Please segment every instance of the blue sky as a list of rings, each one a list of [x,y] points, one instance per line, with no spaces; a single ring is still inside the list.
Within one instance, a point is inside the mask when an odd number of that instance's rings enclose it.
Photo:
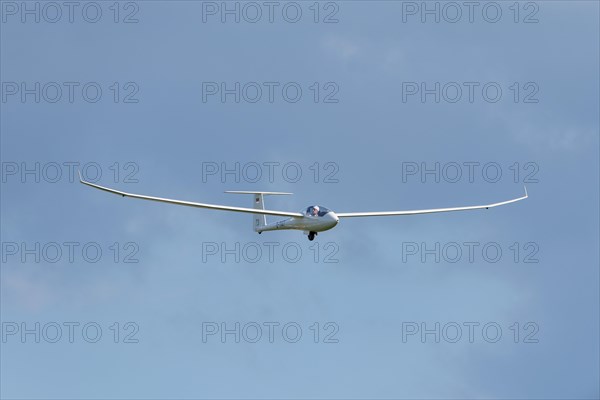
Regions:
[[[96,8],[80,3],[70,24],[65,8],[57,23],[48,22],[55,14],[40,3],[40,23],[31,14],[21,23],[21,3],[2,2],[1,38],[2,267],[0,289],[2,331],[0,396],[9,398],[599,398],[599,366],[599,3],[554,1],[519,4],[517,17],[512,2],[496,2],[502,13],[498,23],[485,21],[480,3],[469,23],[465,7],[458,23],[406,14],[415,3],[352,1],[320,4],[317,24],[313,2],[295,2],[303,12],[298,23],[287,22],[280,11],[290,3],[277,3],[272,24],[267,19],[268,9],[262,6],[263,18],[255,24],[202,13],[222,3],[147,1],[120,4],[117,24],[113,2],[97,2],[102,14],[98,23],[86,22]],[[223,194],[224,190],[270,190],[295,192],[293,197],[266,198],[268,208],[296,211],[316,202],[339,212],[426,208],[491,203],[520,195],[527,184],[529,200],[489,211],[404,217],[345,220],[311,244],[301,232],[252,233],[248,216],[122,199],[69,181],[66,163],[95,164],[103,171],[98,183],[128,191],[205,202],[250,206],[250,198]],[[277,170],[272,182],[202,176],[207,163],[243,166],[272,163],[300,165],[303,177],[294,184]],[[477,167],[473,182],[402,176],[407,163],[429,166],[496,164],[503,176],[494,184]],[[203,94],[205,82],[275,84],[273,103],[264,94],[257,103]],[[464,255],[456,262],[406,254],[407,246],[462,248],[478,242],[473,263]],[[208,323],[264,327],[258,343],[213,335],[202,340]],[[402,84],[463,88],[475,81],[474,102],[468,102],[466,90],[454,104],[450,90],[436,103],[433,96],[407,96]],[[444,335],[437,344],[433,335],[402,337],[410,323],[434,330],[437,322],[443,327],[461,326],[463,335],[455,344]],[[63,336],[55,343],[6,333],[14,327],[34,329],[36,322],[42,327],[62,326]],[[223,254],[223,248],[266,248],[273,241],[277,244],[273,263],[264,254],[255,264]],[[98,324],[104,333],[98,343],[88,343],[77,330],[72,344],[66,337],[68,322]],[[269,323],[300,325],[303,336],[295,343],[288,343],[277,330],[272,344],[266,337]],[[55,263],[48,254],[22,256],[23,248],[37,245],[51,249],[54,242],[64,251]],[[84,99],[80,89],[91,81],[103,94],[95,104]],[[83,258],[80,249],[89,242],[103,251],[98,263]],[[303,91],[296,103],[285,101],[280,88],[289,83]],[[501,260],[490,263],[479,250],[488,243],[502,250]],[[501,338],[493,344],[480,331],[486,323],[502,328]],[[482,86],[500,87],[503,95],[496,103],[483,99]],[[286,244],[303,252],[298,262],[291,262],[280,251]],[[137,343],[123,343],[127,322],[135,323]],[[39,104],[31,93],[21,100],[21,84],[33,89],[40,81]],[[79,243],[72,263],[65,252],[65,242]],[[324,343],[328,321],[338,343]],[[331,162],[338,182],[323,182]],[[53,83],[63,88],[62,97],[53,104]],[[465,322],[478,324],[471,344]],[[40,168],[40,182],[21,170]],[[67,82],[75,82],[73,102],[68,101]],[[54,165],[60,165],[62,176],[51,183]],[[122,262],[132,248],[138,263]],[[213,243],[220,247],[215,256],[205,253]],[[113,341],[114,323],[119,322],[118,344]],[[533,250],[536,263],[523,262]],[[131,12],[137,23],[122,23]],[[324,262],[331,250],[337,263]],[[137,184],[124,179],[132,171]],[[131,92],[135,103],[123,102]],[[337,23],[322,22],[329,14]],[[114,242],[120,250],[115,263]]]

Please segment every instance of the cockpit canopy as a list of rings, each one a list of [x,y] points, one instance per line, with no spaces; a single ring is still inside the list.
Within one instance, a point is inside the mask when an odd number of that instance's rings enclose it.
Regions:
[[[317,216],[322,217],[332,210],[330,210],[323,206],[309,206],[304,212],[306,216]]]

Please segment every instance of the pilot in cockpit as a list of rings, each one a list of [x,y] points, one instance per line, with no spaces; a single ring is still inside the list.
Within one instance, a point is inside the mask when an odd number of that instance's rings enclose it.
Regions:
[[[318,206],[314,206],[312,209],[312,216],[318,216],[319,208]]]

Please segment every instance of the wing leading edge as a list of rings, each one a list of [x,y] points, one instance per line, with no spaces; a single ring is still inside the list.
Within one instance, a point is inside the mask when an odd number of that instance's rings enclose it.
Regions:
[[[433,209],[398,211],[376,212],[366,212],[344,213],[335,213],[339,218],[360,217],[385,216],[396,216],[409,215],[424,214],[444,212],[461,211],[481,209],[486,209],[504,205],[527,199],[528,195],[525,187],[525,196],[520,197],[505,201],[484,205],[457,207]]]
[[[142,199],[173,204],[201,208],[256,214],[278,216],[285,217],[303,217],[303,214],[299,213],[268,210],[248,208],[200,203],[171,199],[149,196],[137,194],[129,193],[98,185],[86,181],[82,179],[81,174],[79,174],[80,182],[91,187],[111,193],[127,197]]]

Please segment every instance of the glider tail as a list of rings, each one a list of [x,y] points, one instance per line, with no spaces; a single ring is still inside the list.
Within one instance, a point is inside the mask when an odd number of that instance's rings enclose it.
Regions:
[[[281,192],[264,192],[242,191],[227,191],[224,193],[237,194],[253,194],[253,209],[259,209],[264,210],[264,195],[290,195],[293,193]],[[265,226],[267,225],[266,216],[265,214],[253,214],[253,227],[254,231],[260,233]]]

